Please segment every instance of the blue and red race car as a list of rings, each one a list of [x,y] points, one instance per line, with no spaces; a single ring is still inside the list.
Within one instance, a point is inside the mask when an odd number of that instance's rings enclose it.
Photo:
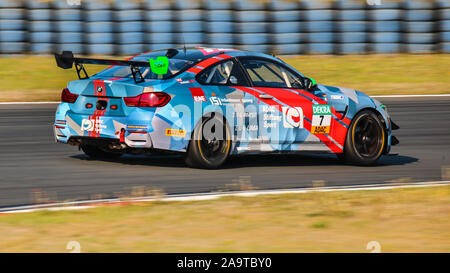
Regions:
[[[230,155],[254,153],[307,152],[333,153],[352,164],[367,165],[375,163],[381,155],[389,153],[391,146],[399,142],[391,133],[399,127],[392,122],[385,106],[361,92],[351,89],[316,84],[314,80],[305,76],[278,58],[265,54],[238,50],[196,47],[153,51],[135,56],[127,60],[76,58],[70,51],[55,55],[58,66],[65,69],[75,67],[80,80],[71,81],[62,93],[62,102],[57,109],[54,127],[56,141],[78,146],[91,158],[115,158],[127,153],[158,153],[164,151],[184,153],[187,166],[204,168],[216,168],[223,164]],[[83,64],[94,64],[109,65],[107,69],[89,77]]]

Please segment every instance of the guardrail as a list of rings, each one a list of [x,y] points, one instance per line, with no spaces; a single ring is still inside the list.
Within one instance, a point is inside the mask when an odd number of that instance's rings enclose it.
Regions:
[[[20,54],[24,53],[43,54],[65,50],[87,55],[97,54],[106,55],[129,55],[146,51],[177,46],[202,46],[229,47],[280,54],[336,54],[409,52],[413,53],[450,52],[450,0],[406,0],[400,1],[366,0],[339,0],[331,1],[309,0],[298,1],[270,0],[94,0],[0,0],[0,54]]]

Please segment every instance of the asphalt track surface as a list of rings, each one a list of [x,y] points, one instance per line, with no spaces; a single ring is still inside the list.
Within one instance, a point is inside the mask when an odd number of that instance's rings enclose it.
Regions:
[[[391,150],[398,156],[383,156],[377,166],[363,167],[344,165],[332,155],[280,155],[244,156],[232,158],[222,169],[212,170],[190,169],[185,166],[182,159],[176,156],[128,156],[116,161],[102,161],[90,160],[75,147],[54,142],[52,126],[56,104],[0,105],[0,207],[30,204],[36,201],[36,197],[40,193],[48,194],[53,201],[79,200],[103,197],[112,197],[129,192],[131,188],[142,186],[159,189],[169,194],[192,193],[201,193],[234,188],[229,184],[235,184],[241,181],[250,181],[253,186],[262,189],[311,187],[314,181],[323,180],[327,186],[385,183],[389,181],[432,181],[448,179],[445,174],[450,166],[450,97],[416,97],[412,98],[378,98],[388,106],[393,120],[402,128],[394,133],[401,142]]]

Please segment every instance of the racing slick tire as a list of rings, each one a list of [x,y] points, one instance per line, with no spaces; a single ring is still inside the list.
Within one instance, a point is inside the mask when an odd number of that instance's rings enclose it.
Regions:
[[[118,153],[111,152],[105,151],[97,147],[90,145],[81,145],[80,147],[83,152],[90,158],[92,159],[109,160],[116,159],[120,158],[122,154]]]
[[[209,117],[204,117],[197,125],[194,129],[186,154],[185,163],[190,167],[197,168],[212,169],[217,168],[223,164],[227,159],[231,149],[231,134],[230,129],[226,121],[221,115],[214,114]],[[217,128],[222,128],[222,130],[216,133]],[[207,133],[212,131],[212,135]]]
[[[338,158],[342,159],[351,164],[365,166],[374,164],[380,157],[385,149],[386,137],[386,133],[383,125],[377,115],[373,111],[363,110],[353,119],[347,134],[343,154],[338,154]]]

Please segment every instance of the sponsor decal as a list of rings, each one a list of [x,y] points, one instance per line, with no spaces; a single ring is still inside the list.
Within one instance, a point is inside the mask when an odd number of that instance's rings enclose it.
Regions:
[[[303,120],[304,116],[303,115],[303,111],[301,107],[287,107],[283,106],[282,108],[283,118],[283,126],[286,128],[303,128]]]
[[[185,137],[186,133],[186,131],[185,130],[177,129],[171,129],[167,128],[165,132],[165,135],[168,136],[181,137]]]
[[[344,96],[342,95],[331,95],[331,99],[336,100],[343,100],[344,98]]]
[[[81,127],[82,131],[86,131],[91,132],[96,131],[94,132],[99,133],[108,126],[104,125],[103,124],[103,120],[93,119],[84,119],[83,118]]]
[[[222,100],[220,98],[216,97],[210,97],[210,100],[211,104],[216,105],[222,105]]]
[[[56,122],[55,123],[59,125],[66,125],[66,120],[56,120]]]
[[[135,125],[127,125],[127,130],[130,129],[145,129],[149,128],[147,126]]]
[[[155,59],[150,58],[149,60],[151,69],[151,70],[154,74],[161,75],[167,74],[169,63],[168,57],[164,56],[159,56]]]
[[[331,114],[331,109],[329,105],[314,105],[312,106],[313,110],[313,116],[312,121],[311,132],[314,134],[326,134],[330,133],[330,128],[332,115]]]
[[[200,102],[207,101],[203,90],[201,88],[197,87],[192,87],[194,88],[189,88],[189,89],[194,100],[194,102]]]

